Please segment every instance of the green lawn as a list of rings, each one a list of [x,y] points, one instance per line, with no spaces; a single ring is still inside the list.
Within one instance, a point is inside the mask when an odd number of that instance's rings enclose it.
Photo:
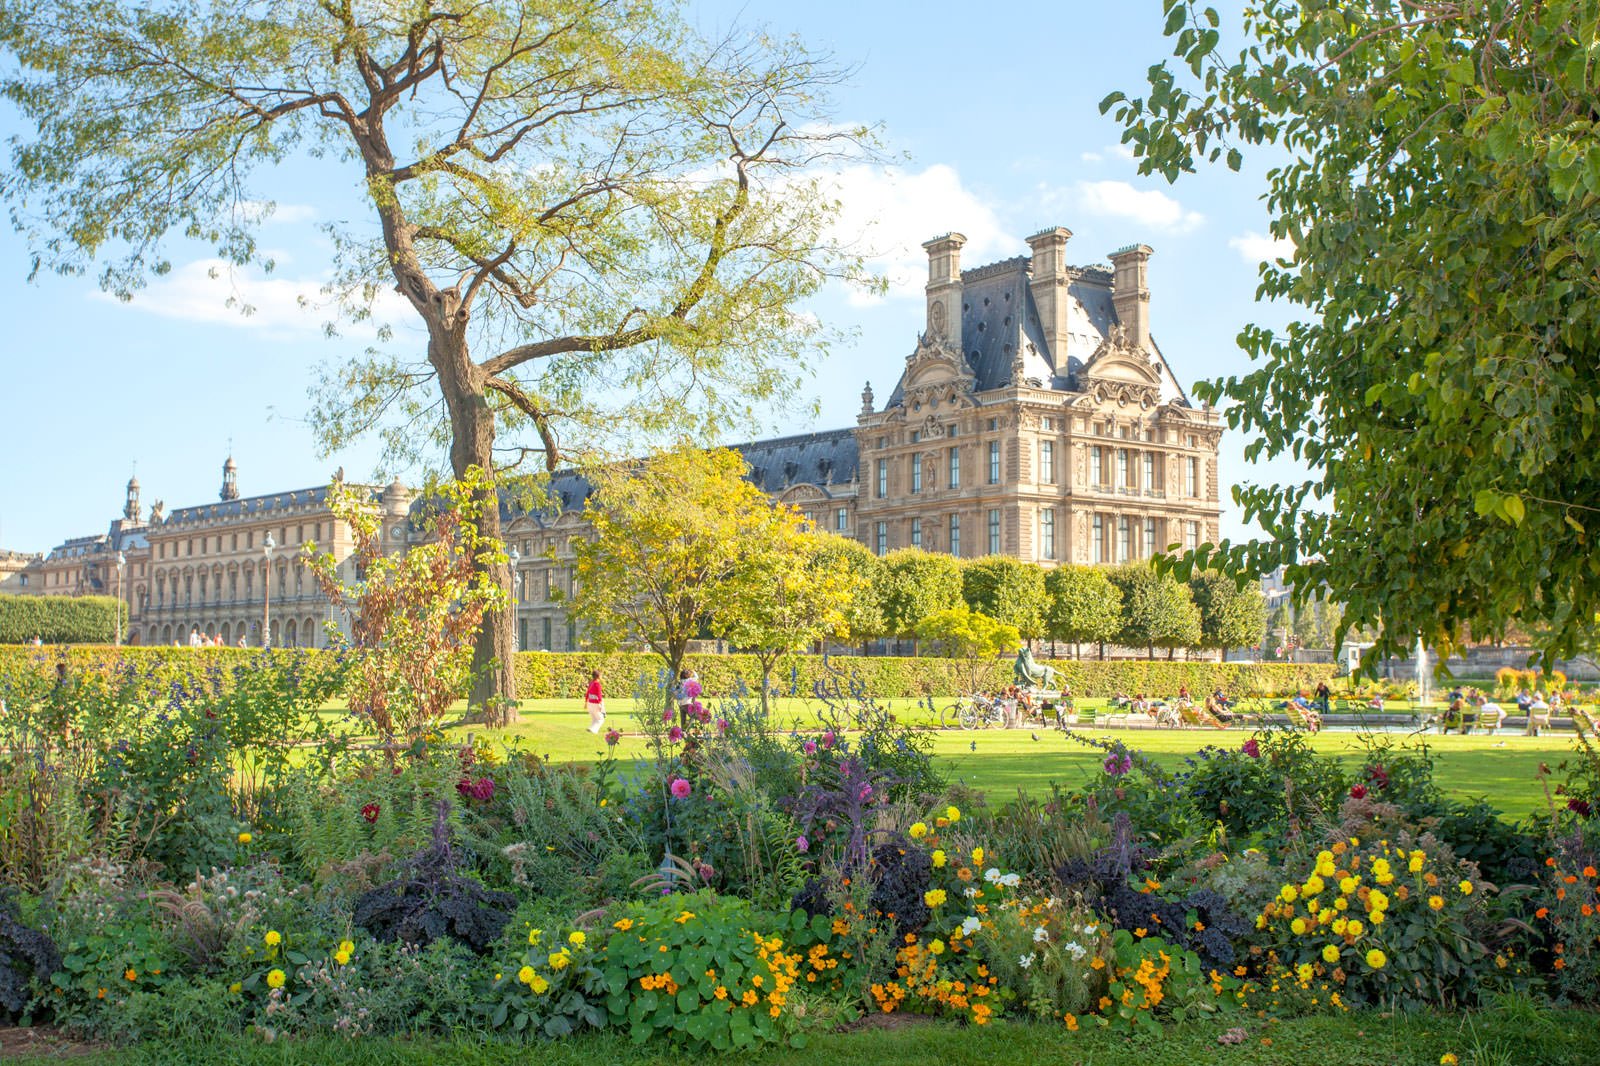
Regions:
[[[1249,1018],[1170,1027],[1158,1041],[1130,1041],[1089,1027],[1073,1034],[1060,1027],[1003,1023],[981,1028],[921,1022],[849,1033],[817,1034],[807,1048],[726,1057],[728,1061],[794,1066],[993,1066],[997,1063],[1082,1064],[1096,1066],[1182,1066],[1211,1062],[1242,1066],[1435,1066],[1447,1052],[1457,1056],[1461,1066],[1584,1066],[1600,1061],[1600,1017],[1578,1011],[1541,1011],[1521,1005],[1509,1011],[1478,1015],[1443,1015],[1424,1011],[1393,1016],[1363,1014],[1272,1022]],[[659,1043],[637,1048],[612,1032],[532,1046],[380,1038],[267,1043],[252,1038],[196,1036],[186,1040],[99,1051],[69,1060],[87,1066],[388,1066],[516,1066],[533,1061],[545,1066],[666,1066],[691,1060],[721,1061],[721,1056],[697,1055]],[[1217,1038],[1235,1024],[1245,1030],[1242,1044],[1220,1045]],[[21,1066],[38,1066],[63,1059],[28,1055],[14,1059]]]
[[[1072,742],[1056,730],[1030,729],[997,730],[939,730],[933,748],[953,779],[1003,796],[1019,789],[1034,792],[1046,791],[1052,781],[1074,786],[1096,770],[1102,758],[1093,750]],[[1541,762],[1555,765],[1573,748],[1571,736],[1551,735],[1534,738],[1503,731],[1496,735],[1424,735],[1437,759],[1436,776],[1449,793],[1465,797],[1487,797],[1510,816],[1521,817],[1544,806],[1546,798],[1535,773]],[[452,739],[469,735],[517,745],[560,762],[589,761],[604,754],[604,740],[587,732],[587,715],[576,700],[525,701],[517,724],[506,730],[486,730],[481,726],[457,725],[446,728]],[[1251,733],[1247,730],[1110,730],[1083,728],[1084,735],[1119,739],[1151,756],[1160,765],[1174,768],[1195,751],[1206,745],[1239,746]],[[629,759],[649,754],[633,718],[632,701],[610,699],[608,724],[625,734],[618,747],[618,758]],[[1355,762],[1363,751],[1359,733],[1327,730],[1310,738],[1313,747]],[[780,721],[804,729],[815,728],[814,705],[798,700],[779,700],[775,712]],[[890,710],[912,721],[930,719],[926,710],[909,700],[890,701]],[[1384,734],[1397,742],[1403,734]]]

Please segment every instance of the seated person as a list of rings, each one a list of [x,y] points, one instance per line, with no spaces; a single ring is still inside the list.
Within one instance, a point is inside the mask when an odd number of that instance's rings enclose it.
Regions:
[[[1525,729],[1526,735],[1537,736],[1541,728],[1549,728],[1552,714],[1552,707],[1544,698],[1542,694],[1536,694],[1527,709],[1528,717]]]
[[[1139,692],[1134,695],[1130,705],[1130,710],[1136,713],[1142,713],[1149,714],[1153,713],[1150,703],[1142,692]]]
[[[1525,688],[1517,694],[1515,701],[1517,707],[1520,712],[1526,714],[1534,701],[1534,698]]]
[[[1384,708],[1384,700],[1382,694],[1375,694],[1367,702],[1367,709],[1375,711],[1382,711]]]
[[[1218,708],[1225,710],[1231,707],[1233,701],[1228,698],[1221,686],[1218,686],[1213,693],[1212,697]]]
[[[1464,701],[1458,693],[1450,702],[1439,720],[1440,733],[1448,732],[1454,729],[1462,729],[1464,721]]]

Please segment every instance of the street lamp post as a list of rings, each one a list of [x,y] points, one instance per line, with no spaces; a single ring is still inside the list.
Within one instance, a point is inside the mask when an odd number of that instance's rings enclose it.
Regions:
[[[264,598],[261,646],[265,648],[270,648],[270,605],[271,565],[272,551],[277,546],[269,530],[264,539],[264,553],[266,564],[263,586]]]
[[[118,551],[116,558],[117,584],[117,596],[118,604],[116,610],[116,646],[120,647],[122,643],[122,580],[126,559],[124,551]]]

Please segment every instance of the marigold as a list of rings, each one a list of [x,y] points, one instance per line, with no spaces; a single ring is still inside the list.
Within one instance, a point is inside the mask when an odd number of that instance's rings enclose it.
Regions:
[[[983,847],[975,847],[972,852],[972,861],[975,867],[983,864],[985,853]]]
[[[1347,923],[1346,930],[1348,936],[1355,937],[1360,937],[1366,929],[1362,922],[1356,919],[1352,919]]]
[[[586,934],[580,930],[576,930],[569,934],[568,940],[569,944],[576,946],[582,946],[586,944]]]
[[[560,970],[566,968],[570,963],[570,956],[564,948],[562,951],[550,954],[547,958],[547,962],[550,967],[555,970]]]
[[[549,983],[547,979],[541,975],[535,974],[533,978],[529,983],[530,991],[541,995],[548,991],[549,987]]]
[[[264,937],[264,943],[269,947],[277,947],[281,942],[282,938],[280,933],[275,930],[268,930]]]
[[[1458,1066],[1459,1060],[1457,1056],[1453,1053],[1447,1052],[1440,1057],[1440,1066]]]
[[[943,868],[946,864],[947,858],[946,853],[942,850],[936,850],[931,853],[931,861],[934,868]]]
[[[1592,879],[1597,878],[1597,869],[1592,865],[1587,865],[1583,868],[1582,873],[1585,878]]]
[[[136,981],[137,977],[137,972],[132,968],[128,968],[124,974],[125,979],[130,982]]]
[[[925,903],[930,907],[937,907],[943,905],[947,899],[947,895],[944,889],[932,889],[925,892],[924,897]]]
[[[945,816],[950,823],[954,824],[959,822],[961,818],[961,813],[956,806],[952,805],[946,808]]]
[[[926,835],[928,831],[928,826],[923,822],[919,821],[911,825],[909,832],[910,837],[915,840],[920,839]]]
[[[275,968],[269,971],[266,978],[266,982],[269,988],[274,989],[278,989],[282,988],[286,980],[286,976],[283,970]]]
[[[530,985],[536,973],[530,965],[523,965],[518,972],[517,979],[521,983]]]
[[[247,845],[251,843],[253,839],[251,832],[243,831],[237,835],[238,842],[243,845]]]
[[[534,928],[528,932],[527,941],[530,946],[537,946],[542,935],[542,929]]]
[[[1473,884],[1468,880],[1462,880],[1458,886],[1459,891],[1464,895],[1470,895],[1473,891]]]
[[[1333,944],[1327,944],[1322,951],[1322,957],[1325,962],[1329,964],[1334,964],[1338,962],[1340,955],[1340,951],[1338,946]]]
[[[1365,960],[1368,966],[1374,970],[1381,969],[1387,964],[1387,958],[1383,951],[1373,948],[1366,953]]]

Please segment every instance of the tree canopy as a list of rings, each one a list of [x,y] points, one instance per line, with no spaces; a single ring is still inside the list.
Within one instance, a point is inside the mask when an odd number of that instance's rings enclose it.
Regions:
[[[1021,636],[1014,625],[996,620],[961,603],[957,606],[935,611],[920,619],[913,629],[919,640],[931,645],[939,652],[947,656],[964,660],[968,667],[968,692],[977,692],[986,667],[998,656],[1014,652],[1021,644]]]
[[[1446,653],[1466,635],[1495,639],[1515,623],[1540,626],[1544,651],[1567,656],[1585,644],[1600,600],[1600,556],[1591,537],[1600,522],[1600,411],[1596,405],[1600,352],[1600,121],[1595,8],[1591,0],[1313,3],[1272,0],[1246,9],[1236,47],[1225,49],[1220,17],[1194,0],[1161,0],[1176,61],[1152,66],[1145,95],[1112,94],[1101,105],[1118,119],[1143,171],[1175,180],[1205,160],[1240,168],[1248,151],[1266,156],[1271,234],[1293,246],[1288,256],[1262,265],[1259,298],[1284,301],[1301,315],[1284,330],[1246,326],[1239,344],[1259,364],[1247,374],[1197,386],[1197,396],[1226,406],[1230,426],[1253,434],[1248,457],[1292,456],[1312,469],[1304,484],[1242,486],[1235,499],[1268,538],[1203,548],[1188,561],[1258,575],[1281,565],[1300,601],[1322,592],[1345,607],[1338,636],[1352,627],[1378,632],[1367,662],[1424,641]]]
[[[1200,625],[1199,647],[1217,649],[1254,647],[1260,644],[1266,632],[1266,601],[1258,585],[1251,583],[1242,585],[1233,577],[1214,571],[1193,574],[1188,583],[1193,602],[1199,613]]]
[[[1114,640],[1121,628],[1122,608],[1122,592],[1108,579],[1102,567],[1066,565],[1050,571],[1045,578],[1047,601],[1045,633],[1049,638],[1077,644],[1087,642],[1098,644]]]
[[[1149,648],[1152,658],[1156,647],[1171,649],[1198,646],[1201,638],[1200,616],[1188,587],[1145,562],[1133,562],[1107,570],[1107,578],[1122,594],[1121,624],[1115,639],[1121,646]]]
[[[921,620],[936,612],[963,604],[960,562],[952,556],[911,548],[905,548],[890,552],[881,559],[879,600],[882,608],[885,633],[900,637],[912,636]]]
[[[173,236],[210,246],[226,263],[272,268],[255,230],[284,191],[282,163],[296,158],[359,195],[366,217],[327,229],[334,246],[329,297],[347,318],[367,319],[390,291],[426,330],[426,344],[397,350],[391,339],[326,371],[311,418],[328,450],[363,432],[380,431],[393,461],[428,461],[447,453],[451,472],[499,471],[531,458],[547,472],[596,450],[625,425],[632,438],[748,419],[758,404],[791,392],[828,331],[792,308],[834,276],[859,277],[860,260],[828,235],[836,205],[816,168],[859,153],[866,133],[831,122],[829,95],[845,73],[798,42],[735,29],[719,40],[696,33],[674,0],[510,0],[495,3],[193,0],[139,6],[94,0],[0,1],[1,92],[33,130],[17,138],[0,186],[41,270],[79,273],[98,263],[101,285],[123,297],[169,267]],[[509,616],[491,611],[476,648],[476,665],[488,681],[474,694],[511,696]],[[483,507],[483,534],[499,536],[499,508]],[[492,562],[496,581],[509,587],[508,567]]]
[[[1024,638],[1035,638],[1043,632],[1046,601],[1044,571],[1038,565],[1007,556],[996,555],[965,561],[961,567],[963,599],[972,609],[997,621],[1014,626]]]

